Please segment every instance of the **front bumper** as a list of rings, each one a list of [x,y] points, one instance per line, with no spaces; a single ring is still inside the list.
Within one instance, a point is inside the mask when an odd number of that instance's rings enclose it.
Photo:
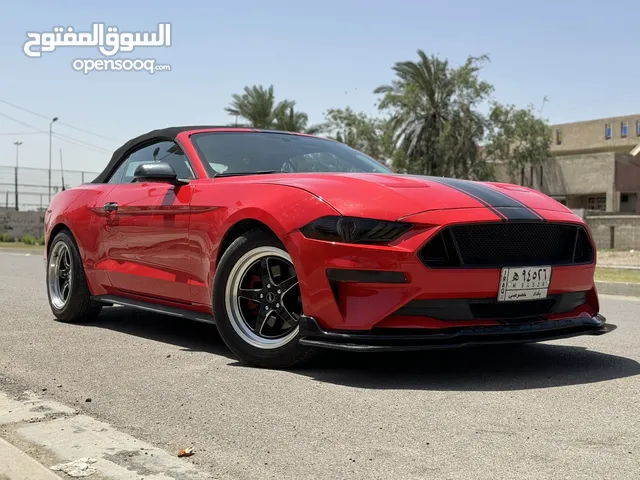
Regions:
[[[601,335],[615,330],[617,326],[606,323],[606,318],[599,314],[593,316],[586,315],[558,320],[543,320],[536,322],[488,326],[474,326],[440,329],[426,333],[414,330],[400,333],[389,332],[393,329],[376,329],[364,332],[360,331],[330,331],[322,329],[314,317],[304,316],[300,317],[300,343],[309,346],[339,350],[375,352],[380,351],[408,351],[456,348],[464,346],[531,343],[585,335]]]
[[[304,313],[315,319],[321,328],[328,331],[367,332],[383,328],[440,330],[472,324],[489,326],[501,324],[494,317],[501,317],[501,311],[494,316],[486,312],[469,312],[470,303],[490,302],[497,299],[502,268],[429,268],[422,261],[418,253],[438,229],[425,223],[439,224],[442,219],[434,218],[416,221],[417,228],[390,245],[348,244],[328,242],[306,238],[300,231],[291,232],[283,240],[293,260],[301,287],[301,298]],[[595,264],[554,266],[547,296],[557,297],[595,291],[593,280]],[[597,295],[589,294],[584,304],[573,309],[551,309],[544,311],[537,308],[530,316],[543,317],[552,320],[577,317],[584,314],[595,315],[599,310]],[[452,309],[438,308],[437,302],[456,302]],[[465,214],[475,220],[483,209],[473,209]],[[510,310],[511,306],[505,303],[503,310]]]

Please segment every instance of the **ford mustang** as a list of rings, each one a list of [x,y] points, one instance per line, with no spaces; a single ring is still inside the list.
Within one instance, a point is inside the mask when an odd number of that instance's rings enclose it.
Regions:
[[[396,174],[375,160],[339,142],[308,135],[242,128],[196,126],[164,128],[136,137],[117,149],[103,172],[91,182],[60,192],[53,198],[45,214],[45,257],[48,298],[53,314],[59,321],[78,322],[94,319],[104,306],[122,305],[215,324],[223,341],[242,362],[260,367],[283,368],[300,363],[320,348],[360,351],[409,350],[536,342],[582,335],[600,335],[615,329],[600,313],[594,278],[596,251],[585,222],[562,204],[533,189],[510,184]]]

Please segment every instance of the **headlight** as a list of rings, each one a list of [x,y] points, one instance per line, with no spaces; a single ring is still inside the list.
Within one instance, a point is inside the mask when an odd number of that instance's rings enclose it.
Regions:
[[[347,243],[385,243],[393,241],[412,228],[412,224],[354,217],[330,216],[317,219],[300,229],[305,237],[320,240]]]

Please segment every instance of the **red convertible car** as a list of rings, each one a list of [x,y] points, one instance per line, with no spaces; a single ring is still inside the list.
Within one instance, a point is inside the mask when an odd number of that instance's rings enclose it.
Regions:
[[[412,350],[487,344],[535,342],[586,334],[599,335],[615,329],[600,313],[594,278],[596,251],[584,222],[563,205],[535,190],[515,185],[396,174],[369,157],[341,143],[307,135],[251,129],[220,127],[177,127],[155,130],[130,141],[116,151],[106,168],[94,181],[59,193],[53,198],[45,217],[47,290],[52,313],[62,322],[90,321],[104,306],[123,305],[216,324],[223,341],[244,363],[279,369],[299,363],[319,348],[365,351]]]

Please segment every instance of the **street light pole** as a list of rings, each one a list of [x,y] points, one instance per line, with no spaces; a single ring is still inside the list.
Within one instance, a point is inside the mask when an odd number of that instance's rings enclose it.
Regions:
[[[51,200],[51,186],[52,164],[52,127],[53,123],[57,121],[59,117],[55,117],[50,121],[49,132],[49,159],[48,182],[48,192],[49,204]]]
[[[15,195],[15,210],[18,211],[19,209],[18,204],[19,200],[18,187],[18,179],[19,157],[19,147],[23,142],[16,141],[14,144],[16,147],[16,154],[15,177],[14,183]]]

